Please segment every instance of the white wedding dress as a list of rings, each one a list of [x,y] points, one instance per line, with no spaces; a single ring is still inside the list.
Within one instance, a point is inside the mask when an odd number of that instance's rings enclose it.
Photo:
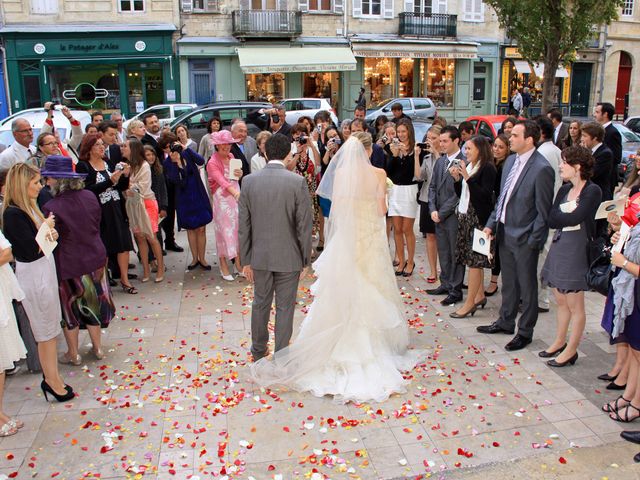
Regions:
[[[408,382],[401,373],[413,368],[425,352],[408,349],[409,331],[402,313],[402,302],[391,263],[386,234],[384,213],[381,208],[386,188],[375,172],[362,145],[355,137],[346,142],[333,160],[318,189],[319,194],[332,200],[328,237],[324,252],[313,265],[318,280],[310,287],[314,300],[295,340],[289,347],[275,353],[272,359],[263,358],[252,365],[251,372],[255,381],[263,387],[279,385],[318,396],[333,395],[335,402],[385,401],[392,393],[405,393]]]

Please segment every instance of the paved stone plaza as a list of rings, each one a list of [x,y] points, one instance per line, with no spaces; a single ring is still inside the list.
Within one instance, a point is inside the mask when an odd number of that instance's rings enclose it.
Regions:
[[[594,377],[608,369],[615,356],[599,325],[604,299],[594,293],[588,296],[588,323],[577,366],[552,371],[536,354],[551,342],[555,329],[554,311],[540,316],[534,342],[524,351],[508,353],[502,348],[510,337],[476,334],[475,326],[495,320],[500,296],[489,297],[488,307],[469,319],[449,321],[450,308],[441,308],[425,290],[424,243],[419,239],[417,267],[413,277],[399,280],[414,347],[428,349],[429,358],[410,373],[411,381],[407,394],[394,396],[384,404],[336,405],[330,399],[283,391],[262,391],[250,382],[248,371],[251,288],[243,279],[227,284],[215,270],[184,273],[189,254],[169,253],[167,281],[161,285],[133,283],[141,290],[137,297],[116,292],[117,317],[105,332],[106,359],[97,362],[90,354],[86,333],[81,336],[83,367],[61,367],[66,379],[79,394],[73,403],[48,405],[39,390],[40,376],[22,373],[8,379],[4,402],[8,414],[17,416],[27,424],[20,434],[0,440],[0,478],[114,479],[139,478],[311,479],[490,478],[536,478],[613,479],[640,478],[631,458],[640,448],[620,440],[621,425],[609,419],[599,406],[616,396]],[[310,302],[308,277],[299,290],[298,324]],[[209,261],[213,262],[213,229],[209,229]],[[178,240],[187,247],[183,233]]]

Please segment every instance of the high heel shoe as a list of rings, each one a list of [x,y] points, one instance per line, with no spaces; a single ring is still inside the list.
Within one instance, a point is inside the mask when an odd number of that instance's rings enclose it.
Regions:
[[[405,261],[401,269],[400,270],[396,270],[395,273],[396,276],[403,276],[404,270],[406,267],[408,262]]]
[[[559,368],[564,367],[570,364],[570,365],[574,365],[576,362],[578,358],[578,353],[576,352],[571,358],[564,362],[559,362],[558,363],[556,359],[549,360],[546,364],[550,366]]]
[[[127,285],[122,282],[120,282],[122,289],[125,293],[133,295],[137,294],[138,292],[136,288],[130,285]]]
[[[204,265],[202,262],[198,261],[199,266],[206,271],[211,271],[212,268],[211,265]]]
[[[561,353],[567,346],[566,342],[563,346],[556,350],[551,352],[546,352],[548,351],[544,350],[538,353],[538,356],[542,358],[547,358],[554,357]]]
[[[98,361],[104,359],[105,355],[102,349],[100,348],[96,350],[92,348],[92,352]]]
[[[499,289],[496,281],[490,281],[490,285],[492,284],[496,285],[496,289],[490,292],[486,290],[484,291],[485,296],[490,297],[494,295],[498,292]]]
[[[48,394],[50,394],[59,402],[64,402],[74,399],[75,395],[72,388],[67,385],[65,385],[66,394],[60,395],[55,392],[45,380],[42,380],[41,384],[41,388],[47,402],[48,402]]]
[[[187,271],[191,271],[195,269],[195,268],[199,266],[199,262],[194,262],[196,263],[191,264],[186,267],[187,269]]]
[[[221,275],[223,279],[230,282],[235,280],[234,276],[229,273],[225,275],[222,271],[220,267],[219,269],[220,275]]]
[[[474,306],[469,312],[462,314],[460,314],[454,311],[449,314],[449,317],[457,319],[460,319],[465,318],[469,316],[474,316],[476,312],[478,306]]]
[[[58,363],[63,364],[70,364],[76,366],[80,366],[82,363],[82,359],[80,355],[78,354],[73,358],[68,357],[67,354],[64,354],[58,358]]]
[[[484,309],[487,303],[487,299],[486,298],[482,298],[484,299],[474,304],[476,308],[479,307],[483,309]]]
[[[403,269],[402,274],[403,277],[410,277],[415,269],[415,262],[413,263],[413,267],[410,272],[405,270],[407,265],[408,265],[408,261],[406,265],[405,263],[405,269]]]

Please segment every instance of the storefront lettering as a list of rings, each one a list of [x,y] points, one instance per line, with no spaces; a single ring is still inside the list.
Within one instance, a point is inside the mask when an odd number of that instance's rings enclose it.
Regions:
[[[446,59],[473,59],[477,58],[477,53],[457,52],[439,52],[417,51],[406,51],[402,50],[398,51],[382,50],[354,50],[353,52],[355,56],[359,57],[378,58],[420,58],[435,59],[439,58]]]
[[[60,51],[80,52],[87,53],[97,51],[112,51],[120,49],[120,45],[115,43],[105,42],[97,44],[60,44]]]

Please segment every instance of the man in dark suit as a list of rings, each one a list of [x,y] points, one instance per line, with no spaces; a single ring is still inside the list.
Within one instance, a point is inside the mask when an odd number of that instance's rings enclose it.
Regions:
[[[547,113],[547,117],[551,120],[554,128],[553,138],[553,142],[557,147],[561,149],[565,147],[566,145],[568,134],[568,126],[562,122],[563,116],[559,109],[552,109]]]
[[[540,137],[540,130],[535,121],[525,120],[517,123],[513,128],[510,139],[510,147],[515,154],[507,158],[502,175],[500,196],[484,230],[488,235],[494,235],[499,243],[500,259],[503,278],[503,292],[499,318],[493,324],[477,327],[478,332],[491,334],[500,333],[513,334],[520,299],[522,299],[523,311],[518,323],[518,333],[504,348],[509,351],[522,349],[532,341],[533,332],[538,316],[538,291],[537,270],[538,258],[549,233],[548,216],[553,200],[554,172],[548,161],[534,148]]]
[[[366,119],[366,108],[363,106],[356,106],[354,113],[354,120],[361,120],[363,123],[364,131],[368,132],[372,137],[375,143],[376,137],[376,133],[375,128],[367,124]],[[352,123],[352,130],[353,128],[353,121]]]
[[[590,122],[582,125],[581,143],[585,147],[591,150],[594,158],[594,166],[591,181],[599,186],[602,192],[602,201],[611,200],[613,196],[612,176],[611,173],[613,166],[613,152],[603,143],[605,134],[604,128],[598,122]],[[596,221],[596,237],[605,238],[607,231],[608,223],[606,219],[601,219]]]
[[[279,133],[286,136],[290,141],[292,140],[291,135],[291,127],[286,121],[286,111],[285,107],[281,105],[277,105],[272,109],[264,112],[269,115],[269,127],[270,131],[274,134]]]
[[[242,161],[243,178],[251,173],[250,166],[251,159],[257,152],[257,143],[252,137],[248,136],[248,130],[245,122],[241,120],[236,120],[231,127],[231,132],[234,139],[239,142],[232,144],[231,151],[234,157]],[[240,184],[242,184],[242,180],[241,178]]]
[[[102,138],[106,147],[105,154],[107,158],[107,162],[112,172],[116,165],[122,161],[121,147],[118,143],[118,136],[117,123],[113,121],[102,121],[98,127],[98,131],[102,133]]]
[[[457,263],[455,254],[458,228],[458,220],[455,212],[459,199],[455,191],[454,180],[449,170],[457,161],[465,158],[459,147],[460,136],[457,128],[453,126],[446,126],[440,132],[440,147],[444,154],[435,162],[429,187],[428,202],[431,217],[435,224],[436,241],[441,270],[440,280],[442,285],[434,289],[428,289],[426,293],[435,295],[446,294],[446,298],[441,301],[441,305],[451,305],[462,300],[462,286],[464,274],[464,267]]]
[[[613,162],[611,176],[611,185],[614,190],[618,184],[619,177],[618,173],[618,169],[622,159],[622,138],[620,133],[612,123],[613,117],[615,114],[615,107],[610,103],[598,103],[594,111],[594,118],[604,128],[605,132],[603,143],[612,151],[613,157]]]

